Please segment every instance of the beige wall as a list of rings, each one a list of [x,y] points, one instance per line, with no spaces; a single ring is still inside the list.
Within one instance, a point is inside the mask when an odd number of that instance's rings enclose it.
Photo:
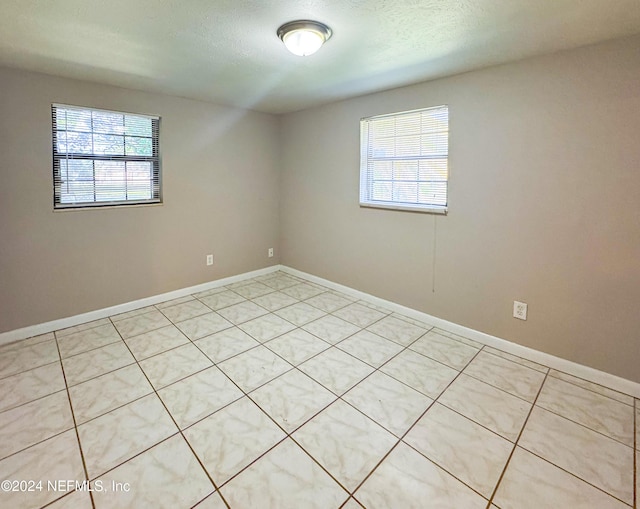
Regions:
[[[0,68],[0,332],[57,319],[265,267],[280,260],[266,257],[269,246],[278,249],[278,176],[279,146],[277,117],[173,97],[144,93]],[[51,102],[161,115],[161,145],[164,204],[159,206],[52,212]],[[214,267],[205,266],[205,254],[215,253]]]
[[[505,339],[640,382],[640,78],[640,38],[636,37],[353,99],[284,116],[282,121],[281,232],[282,262],[296,268]],[[358,207],[359,166],[359,119],[363,117],[448,103],[450,114],[450,213],[447,217]],[[511,318],[513,299],[529,303],[529,319],[525,322]]]

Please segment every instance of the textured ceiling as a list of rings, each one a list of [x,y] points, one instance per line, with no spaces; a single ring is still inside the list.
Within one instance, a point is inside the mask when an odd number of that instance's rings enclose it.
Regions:
[[[0,65],[144,90],[154,91],[276,113],[293,111],[326,102],[609,39],[640,33],[640,0],[219,0],[0,0]],[[282,22],[307,18],[325,22],[335,34],[318,53],[308,58],[290,55],[275,34]]]

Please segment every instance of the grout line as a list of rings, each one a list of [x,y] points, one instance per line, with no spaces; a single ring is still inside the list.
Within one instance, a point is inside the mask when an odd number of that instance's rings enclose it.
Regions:
[[[433,402],[402,435],[397,442],[383,457],[356,487],[351,493],[353,496],[357,492],[379,467],[398,446],[401,443],[408,445],[403,441],[404,439],[435,403],[440,396],[433,401]],[[477,357],[481,350],[478,350],[465,366],[449,383],[443,390],[440,395],[444,393],[457,379],[465,368]],[[422,457],[423,457],[441,469],[452,475],[427,457],[420,453]],[[454,475],[453,477],[460,482],[463,482]],[[467,487],[466,483],[462,483]]]
[[[588,387],[585,387],[576,383],[572,381],[561,378],[550,373],[550,377],[555,379],[572,385],[600,396],[605,397],[618,403],[624,405],[633,407],[634,406],[633,402],[630,404],[619,400],[610,396],[594,390]],[[623,393],[600,384],[561,371],[556,369],[553,370],[563,374],[583,381],[589,384],[592,384],[607,390],[635,400],[633,396]],[[550,372],[553,368],[549,368]]]
[[[54,332],[55,340],[64,380],[70,409],[73,421],[75,433],[81,458],[86,481],[90,487],[89,477],[83,450],[79,435],[77,422],[75,416],[75,414],[69,391],[69,386],[67,383],[65,370],[62,362],[57,336]],[[95,502],[91,490],[89,489],[90,498],[93,509],[95,509]]]
[[[189,448],[207,477],[213,485],[215,491],[219,491],[218,486],[210,475],[186,438],[175,419],[171,413],[146,374],[136,359],[136,363],[151,386],[155,395],[158,399],[173,422],[176,427],[178,433]],[[113,468],[116,468],[130,460],[133,458],[130,458]],[[220,496],[228,507],[228,505],[220,492]],[[129,350],[131,355],[135,358],[125,341],[126,346]],[[176,433],[166,438],[166,440],[176,435]],[[159,442],[147,449],[157,446]]]
[[[489,508],[494,499],[500,485],[515,451],[518,446],[518,443],[524,431],[538,399],[541,393],[549,374],[547,373],[544,378],[539,388],[535,398],[531,405],[530,409],[517,437],[511,452],[500,475],[489,500],[489,504],[486,507]]]

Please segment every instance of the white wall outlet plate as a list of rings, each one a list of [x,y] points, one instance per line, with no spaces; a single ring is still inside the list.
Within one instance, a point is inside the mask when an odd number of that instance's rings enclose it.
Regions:
[[[269,248],[268,251],[268,257],[273,257],[274,255],[274,250],[273,248]]]
[[[527,309],[528,305],[525,303],[517,301],[514,301],[513,310],[513,317],[522,320],[527,320]]]
[[[213,254],[208,254],[206,258],[206,265],[208,266],[213,265]]]

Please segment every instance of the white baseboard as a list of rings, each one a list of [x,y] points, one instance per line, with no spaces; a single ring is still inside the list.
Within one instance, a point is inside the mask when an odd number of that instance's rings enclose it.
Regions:
[[[640,398],[640,384],[617,376],[527,347],[439,318],[351,288],[286,266],[281,266],[280,270],[347,294],[359,299],[390,309],[398,313],[474,340],[478,342],[566,373],[610,388],[625,394]]]
[[[5,344],[73,326],[141,308],[196,293],[205,291],[262,275],[279,270],[279,264],[269,267],[185,288],[117,305],[35,325],[0,333],[0,345]]]
[[[39,335],[141,308],[259,276],[280,270],[377,305],[384,307],[403,315],[469,338],[484,344],[549,367],[610,388],[640,399],[640,384],[605,372],[514,343],[398,304],[304,272],[284,265],[275,265],[269,267],[141,299],[118,305],[48,322],[0,333],[0,345]]]

